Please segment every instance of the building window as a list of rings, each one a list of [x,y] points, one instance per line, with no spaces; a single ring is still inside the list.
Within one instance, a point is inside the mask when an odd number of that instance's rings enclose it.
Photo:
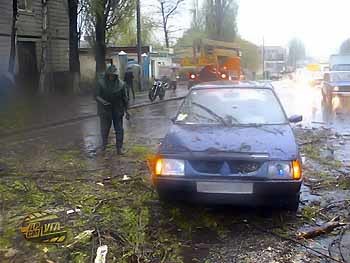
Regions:
[[[23,10],[31,10],[32,8],[32,0],[19,0],[18,3],[18,9]]]

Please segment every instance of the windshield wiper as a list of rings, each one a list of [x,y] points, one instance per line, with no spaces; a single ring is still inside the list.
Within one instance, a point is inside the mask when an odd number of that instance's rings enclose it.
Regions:
[[[224,118],[220,116],[208,108],[200,104],[193,102],[192,103],[192,104],[199,107],[207,112],[219,120],[224,126],[228,126],[228,125],[224,119]]]
[[[225,119],[226,118],[230,123],[230,126],[239,125],[240,123],[237,118],[236,118],[231,115],[226,115]],[[234,122],[236,123],[233,123]]]
[[[264,126],[264,124],[254,123],[248,123],[246,124],[241,124],[241,126],[254,127],[255,127],[255,128]]]
[[[212,117],[208,117],[203,115],[201,115],[197,113],[196,114],[195,112],[194,117],[198,117],[204,119],[205,119],[212,122],[215,121],[217,121],[216,118],[214,120]]]

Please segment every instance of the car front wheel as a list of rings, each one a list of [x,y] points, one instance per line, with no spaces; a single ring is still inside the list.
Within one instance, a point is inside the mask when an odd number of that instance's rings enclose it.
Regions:
[[[299,194],[295,196],[287,199],[285,201],[283,204],[283,208],[287,210],[292,212],[296,212],[298,210],[299,206]]]
[[[170,195],[169,193],[163,190],[159,190],[159,188],[157,191],[160,202],[161,201],[167,202],[171,200]]]

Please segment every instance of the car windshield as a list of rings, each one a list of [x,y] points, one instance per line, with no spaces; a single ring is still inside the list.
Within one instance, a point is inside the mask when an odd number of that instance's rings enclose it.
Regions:
[[[286,124],[287,120],[279,102],[273,92],[269,89],[237,88],[221,88],[217,89],[205,89],[193,90],[188,96],[181,107],[176,119],[176,123],[191,124],[216,124],[228,126],[237,125],[249,125]]]
[[[346,64],[342,64],[338,65],[334,65],[332,69],[335,71],[349,71],[350,69],[350,65]]]

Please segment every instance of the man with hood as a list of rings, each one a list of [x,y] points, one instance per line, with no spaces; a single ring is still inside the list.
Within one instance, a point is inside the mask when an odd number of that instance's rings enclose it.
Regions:
[[[97,82],[95,98],[97,102],[98,109],[98,113],[100,117],[100,124],[102,140],[102,150],[104,151],[108,143],[108,139],[109,133],[112,123],[113,123],[114,128],[116,136],[116,149],[118,155],[123,154],[122,148],[123,148],[124,131],[123,128],[123,118],[125,113],[127,119],[129,119],[128,106],[128,99],[125,84],[119,79],[116,67],[112,65],[107,68],[105,73]]]

